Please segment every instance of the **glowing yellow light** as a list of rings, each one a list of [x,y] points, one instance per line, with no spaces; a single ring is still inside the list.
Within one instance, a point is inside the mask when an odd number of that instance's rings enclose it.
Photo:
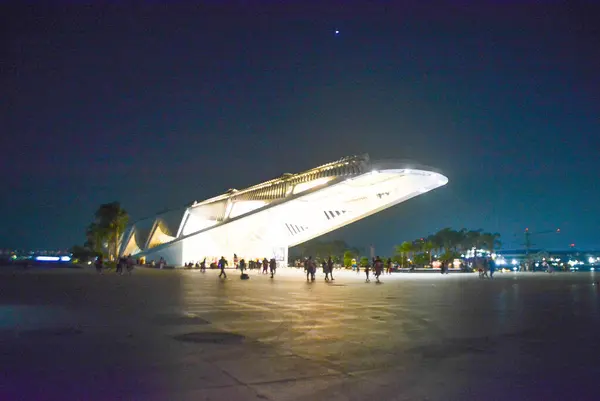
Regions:
[[[334,178],[335,177],[323,177],[307,182],[298,184],[294,187],[293,194],[297,194],[308,190],[324,184],[328,182]]]

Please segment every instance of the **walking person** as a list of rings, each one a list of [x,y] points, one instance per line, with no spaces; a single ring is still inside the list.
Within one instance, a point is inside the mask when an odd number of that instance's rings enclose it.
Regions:
[[[386,263],[387,274],[390,275],[391,275],[392,271],[392,267],[393,265],[391,257],[390,259],[389,257]]]
[[[370,265],[368,261],[367,263],[364,268],[364,269],[366,276],[366,282],[370,282],[370,276],[369,278],[370,269]]]
[[[120,257],[119,259],[118,257],[116,268],[116,273],[120,275],[124,274],[123,273],[123,269],[125,265],[125,259],[124,257]]]
[[[200,264],[200,271],[203,273],[207,272],[206,271],[206,256]]]
[[[328,261],[324,260],[321,263],[323,272],[325,275],[325,281],[329,281],[329,272],[327,262]]]
[[[374,268],[375,272],[376,282],[380,282],[379,278],[383,271],[384,267],[383,262],[378,255],[376,259],[375,258]]]
[[[274,278],[274,275],[276,271],[276,260],[275,258],[271,258],[271,259],[269,262],[269,267],[271,275],[270,278]]]
[[[334,263],[330,255],[327,261],[328,272],[330,277],[331,282],[332,281],[334,281],[333,275]]]
[[[489,267],[490,275],[490,279],[493,279],[493,276],[495,272],[496,268],[495,262],[494,260],[490,258],[489,261]]]
[[[262,262],[262,266],[263,268],[262,273],[264,274],[268,274],[269,260],[268,262],[267,258],[264,258]]]
[[[486,258],[483,258],[480,262],[481,264],[480,269],[480,277],[483,278],[489,278],[488,272],[489,268],[488,262]]]
[[[220,278],[223,276],[226,280],[227,276],[224,270],[228,263],[227,264],[227,260],[225,260],[223,256],[222,256],[220,260],[218,261],[218,265],[221,271],[219,275],[219,279]]]

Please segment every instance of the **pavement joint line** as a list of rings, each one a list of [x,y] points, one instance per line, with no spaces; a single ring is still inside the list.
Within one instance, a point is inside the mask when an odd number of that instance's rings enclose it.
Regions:
[[[347,376],[341,372],[339,373],[330,373],[317,375],[294,377],[296,378],[290,378],[274,380],[261,381],[253,382],[248,382],[247,385],[254,386],[261,385],[276,384],[294,382],[306,381],[310,381],[319,378],[338,377]]]
[[[234,376],[224,369],[222,369],[216,365],[215,364],[211,364],[223,374],[231,379],[238,384],[233,385],[229,385],[225,387],[224,388],[231,387],[229,388],[234,388],[238,386],[242,386],[252,392],[256,394],[257,397],[267,400],[270,400],[270,398],[262,394],[260,394],[253,388],[247,383],[245,383]],[[213,387],[216,388],[221,388],[223,387]]]

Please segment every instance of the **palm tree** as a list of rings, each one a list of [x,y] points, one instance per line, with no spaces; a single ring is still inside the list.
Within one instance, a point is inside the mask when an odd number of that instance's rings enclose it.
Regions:
[[[429,258],[429,262],[431,265],[432,261],[432,256],[433,258],[432,252],[435,247],[434,243],[431,241],[424,241],[423,244],[423,248],[424,252],[428,253]]]
[[[396,247],[396,252],[400,254],[402,259],[402,267],[405,267],[405,262],[406,260],[413,251],[413,244],[410,242],[404,241],[401,245],[397,246]]]
[[[105,233],[105,239],[108,243],[109,259],[118,258],[119,254],[119,242],[129,220],[129,216],[125,210],[121,206],[119,202],[111,202],[113,203],[102,204],[96,212],[95,214],[96,220],[96,225],[99,231]]]
[[[456,252],[463,252],[466,247],[468,230],[464,228],[462,228],[462,229],[453,233],[453,250]]]
[[[479,249],[481,246],[482,242],[482,238],[481,229],[477,230],[471,230],[467,232],[466,233],[466,243],[468,248],[472,248]]]
[[[87,227],[86,232],[86,237],[87,239],[84,246],[90,250],[98,254],[102,254],[103,245],[105,241],[107,234],[105,230],[96,223],[94,222]]]
[[[444,249],[446,253],[450,252],[454,246],[455,241],[456,237],[456,231],[448,227],[441,230],[437,233],[435,235],[438,241]]]
[[[481,242],[484,247],[490,252],[493,253],[495,249],[499,248],[501,245],[501,243],[499,239],[501,234],[497,233],[491,233],[487,232],[489,233],[482,233],[480,239],[481,237]]]
[[[433,248],[431,249],[436,251],[436,254],[440,255],[442,253],[441,251],[443,247],[442,241],[440,239],[436,233],[427,237],[427,242],[431,243],[431,244]]]

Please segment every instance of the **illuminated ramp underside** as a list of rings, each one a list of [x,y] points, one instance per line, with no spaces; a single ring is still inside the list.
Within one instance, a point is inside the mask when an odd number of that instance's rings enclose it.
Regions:
[[[281,262],[286,261],[288,248],[324,234],[446,184],[448,180],[442,175],[427,168],[418,168],[395,162],[370,162],[367,155],[351,157],[295,175],[290,174],[241,191],[231,190],[227,193],[200,203],[195,203],[185,210],[175,236],[164,224],[155,224],[154,241],[146,240],[152,247],[139,250],[139,244],[124,243],[121,250],[136,250],[132,254],[144,257],[148,260],[165,258],[169,264],[178,265],[207,258],[208,262],[223,256],[231,260],[235,252],[240,258],[275,258]]]

